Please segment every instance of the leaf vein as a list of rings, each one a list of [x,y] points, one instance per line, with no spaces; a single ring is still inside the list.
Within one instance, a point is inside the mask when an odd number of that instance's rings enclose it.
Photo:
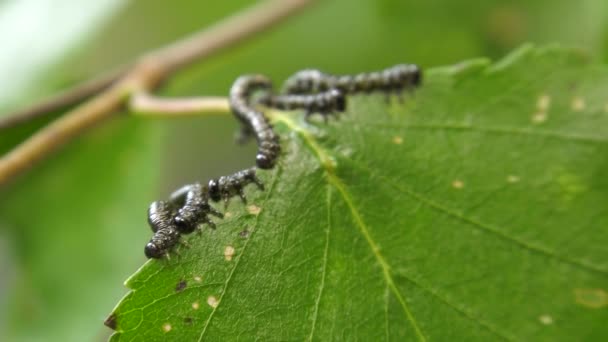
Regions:
[[[240,262],[245,253],[250,241],[252,240],[257,229],[259,218],[263,213],[262,213],[258,215],[257,214],[255,222],[252,227],[251,233],[249,237],[243,246],[242,252],[239,254],[235,262],[235,266],[233,267],[224,284],[224,287],[221,292],[220,297],[217,304],[213,309],[205,323],[198,340],[200,342],[203,338],[211,321],[215,315],[216,312],[220,306],[229,286],[234,275],[236,270],[240,264]],[[276,184],[281,170],[280,166],[277,166],[277,170],[274,174],[271,186],[265,198],[262,207],[267,202],[276,188]]]
[[[390,270],[390,266],[381,253],[377,244],[373,239],[364,221],[354,203],[343,182],[333,173],[334,159],[330,157],[326,150],[319,146],[313,136],[306,130],[300,127],[287,116],[275,112],[270,115],[275,119],[282,122],[301,137],[304,141],[307,147],[310,148],[319,161],[321,165],[325,170],[326,177],[328,184],[333,186],[339,192],[349,209],[354,222],[370,247],[376,260],[381,267],[384,279],[388,286],[397,298],[407,318],[414,330],[415,334],[420,341],[426,341],[426,338],[422,332],[406,301],[394,282]]]
[[[405,130],[410,129],[443,130],[466,131],[473,131],[485,133],[512,135],[525,135],[563,140],[575,142],[595,144],[599,145],[608,143],[608,139],[597,136],[588,136],[576,134],[569,134],[555,131],[543,130],[524,129],[511,127],[489,127],[475,126],[470,124],[464,123],[430,124],[410,124],[404,125],[389,123],[367,122],[352,125],[360,129],[365,129],[369,127],[376,127],[392,129],[401,129]]]
[[[315,301],[314,309],[313,314],[313,320],[310,334],[308,340],[312,341],[314,334],[318,317],[318,311],[325,284],[327,266],[329,246],[329,241],[331,229],[331,188],[327,185],[327,219],[326,240],[323,258],[321,282],[316,300]]]
[[[524,249],[559,261],[570,265],[579,267],[588,271],[598,273],[605,276],[608,275],[608,270],[586,262],[581,260],[571,259],[558,254],[554,251],[545,247],[533,244],[521,239],[511,236],[507,234],[496,226],[473,219],[428,198],[408,187],[403,187],[387,178],[380,175],[376,175],[385,182],[402,193],[410,197],[439,212],[477,228],[482,231],[492,234],[502,239],[513,243]],[[373,174],[369,169],[362,165],[351,163],[353,166],[357,167],[361,170],[366,171],[371,175]]]

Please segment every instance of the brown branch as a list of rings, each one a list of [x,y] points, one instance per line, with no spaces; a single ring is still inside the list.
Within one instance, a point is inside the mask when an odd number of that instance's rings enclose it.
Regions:
[[[0,129],[4,129],[12,127],[52,113],[84,100],[106,89],[123,76],[127,70],[125,67],[77,85],[72,88],[62,92],[22,110],[18,110],[0,117]]]
[[[204,97],[182,98],[162,98],[146,93],[137,93],[132,95],[129,104],[129,108],[130,112],[136,115],[155,116],[168,116],[172,117],[177,115],[181,116],[194,115],[199,115],[203,113],[216,113],[214,114],[226,113],[230,111],[228,100],[226,97],[214,97],[208,96]]]
[[[132,94],[152,91],[161,82],[178,70],[266,29],[276,24],[310,4],[313,0],[269,0],[248,9],[242,13],[228,18],[216,25],[166,47],[145,55],[119,80],[107,89],[40,130],[0,159],[0,185],[5,183],[90,127],[111,116],[124,106]]]

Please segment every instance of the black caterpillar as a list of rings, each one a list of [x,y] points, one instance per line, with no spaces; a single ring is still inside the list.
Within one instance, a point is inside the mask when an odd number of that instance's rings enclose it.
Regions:
[[[257,140],[258,146],[258,151],[256,157],[256,166],[262,169],[269,169],[273,168],[280,153],[279,136],[273,131],[272,127],[263,113],[255,109],[250,98],[255,90],[264,90],[268,91],[272,86],[270,80],[262,75],[246,75],[238,78],[231,87],[229,100],[231,109],[233,113],[241,122],[243,126],[242,133],[245,136],[253,134]]]
[[[258,104],[283,110],[305,109],[307,118],[314,113],[320,113],[326,120],[329,115],[344,111],[346,107],[346,95],[361,92],[383,91],[387,93],[394,92],[400,95],[403,90],[412,89],[419,86],[422,80],[422,71],[415,65],[400,64],[381,71],[351,75],[335,76],[311,69],[300,71],[285,81],[284,94],[276,95],[271,92],[272,85],[270,80],[262,75],[248,75],[239,77],[231,87],[229,101],[232,112],[242,124],[241,134],[243,138],[254,136],[259,144],[255,162],[259,169],[273,169],[280,154],[279,136],[275,133],[264,113],[256,109],[253,105]],[[169,202],[157,201],[152,203],[148,211],[148,221],[154,235],[145,247],[145,255],[149,258],[160,258],[165,255],[179,242],[182,234],[189,234],[198,229],[202,222],[215,229],[215,223],[208,217],[212,215],[222,219],[224,215],[210,205],[209,201],[219,202],[223,199],[226,208],[231,197],[238,195],[245,204],[244,187],[252,183],[257,185],[258,189],[264,190],[264,186],[256,176],[256,168],[250,168],[231,175],[210,180],[206,186],[196,183],[182,187],[171,195]],[[262,92],[255,102],[253,96],[256,91]]]
[[[257,177],[255,168],[250,168],[235,173],[235,174],[210,180],[207,186],[196,183],[184,186],[171,194],[169,202],[157,201],[152,203],[148,211],[148,221],[154,234],[144,249],[145,255],[149,258],[160,258],[165,255],[179,242],[182,234],[189,234],[196,230],[201,223],[205,223],[215,229],[215,223],[209,218],[209,214],[223,219],[224,215],[210,205],[209,200],[216,202],[223,200],[226,207],[230,198],[238,195],[245,204],[246,200],[243,190],[250,183],[255,183],[261,191],[265,188]]]
[[[209,217],[210,214],[223,219],[223,214],[214,209],[209,203],[209,192],[207,187],[203,186],[199,183],[195,183],[183,187],[175,192],[170,197],[172,202],[178,204],[183,204],[177,213],[174,219],[176,227],[181,234],[188,234],[194,231],[202,223],[207,223],[210,227],[215,228],[215,223]]]
[[[210,180],[208,184],[209,193],[210,199],[216,202],[223,200],[226,208],[230,198],[236,195],[240,197],[243,203],[247,203],[243,190],[245,186],[251,183],[256,184],[259,190],[263,191],[264,187],[260,180],[256,177],[255,168],[251,168],[237,172],[230,176],[223,176],[217,179]]]
[[[154,233],[152,238],[146,245],[144,251],[147,258],[160,258],[164,255],[168,255],[168,251],[172,249],[180,240],[180,235],[173,221],[173,217],[174,213],[171,205],[164,201],[156,201],[151,204],[148,211],[148,221],[151,228]]]
[[[283,91],[288,94],[302,94],[322,92],[331,89],[337,89],[347,94],[380,90],[388,93],[393,91],[399,93],[405,89],[409,89],[414,88],[420,85],[422,80],[422,73],[418,66],[413,64],[400,64],[380,71],[351,75],[332,75],[313,69],[308,69],[300,71],[288,78],[284,85]]]
[[[337,89],[333,88],[316,94],[305,95],[295,94],[278,95],[270,94],[266,94],[258,99],[258,103],[262,104],[268,107],[276,108],[282,110],[306,109],[306,118],[315,113],[320,113],[326,120],[328,116],[337,112],[344,112],[346,108],[346,98],[344,93]]]

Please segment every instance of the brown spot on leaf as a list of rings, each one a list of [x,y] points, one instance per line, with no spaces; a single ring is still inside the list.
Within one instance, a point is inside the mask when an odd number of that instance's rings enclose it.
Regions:
[[[117,316],[113,313],[104,321],[104,325],[108,327],[113,330],[116,330],[117,326]]]
[[[187,286],[187,282],[184,280],[182,280],[176,285],[175,290],[176,292],[180,292],[184,290]]]
[[[185,317],[184,319],[184,323],[188,325],[191,325],[193,321],[194,320],[190,317]]]
[[[242,231],[239,234],[240,237],[244,238],[248,238],[250,234],[250,231],[246,229]]]

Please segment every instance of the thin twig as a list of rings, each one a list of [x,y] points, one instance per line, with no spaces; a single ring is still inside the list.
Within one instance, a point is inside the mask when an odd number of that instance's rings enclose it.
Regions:
[[[311,3],[311,0],[269,0],[225,20],[188,38],[148,54],[141,58],[138,63],[119,80],[107,89],[40,130],[0,159],[0,184],[3,184],[81,133],[86,129],[113,115],[125,105],[131,94],[151,91],[161,82],[180,69],[189,65],[274,25]]]
[[[173,117],[177,115],[181,116],[194,115],[199,115],[203,113],[225,114],[230,111],[228,100],[226,97],[213,97],[209,96],[205,97],[179,98],[161,98],[144,92],[133,94],[129,103],[129,108],[130,112],[136,115],[155,116],[169,116]]]
[[[6,129],[52,113],[84,100],[106,89],[123,76],[128,68],[121,68],[121,69],[105,74],[93,79],[77,85],[74,87],[62,92],[22,110],[18,110],[0,117],[0,129]]]

